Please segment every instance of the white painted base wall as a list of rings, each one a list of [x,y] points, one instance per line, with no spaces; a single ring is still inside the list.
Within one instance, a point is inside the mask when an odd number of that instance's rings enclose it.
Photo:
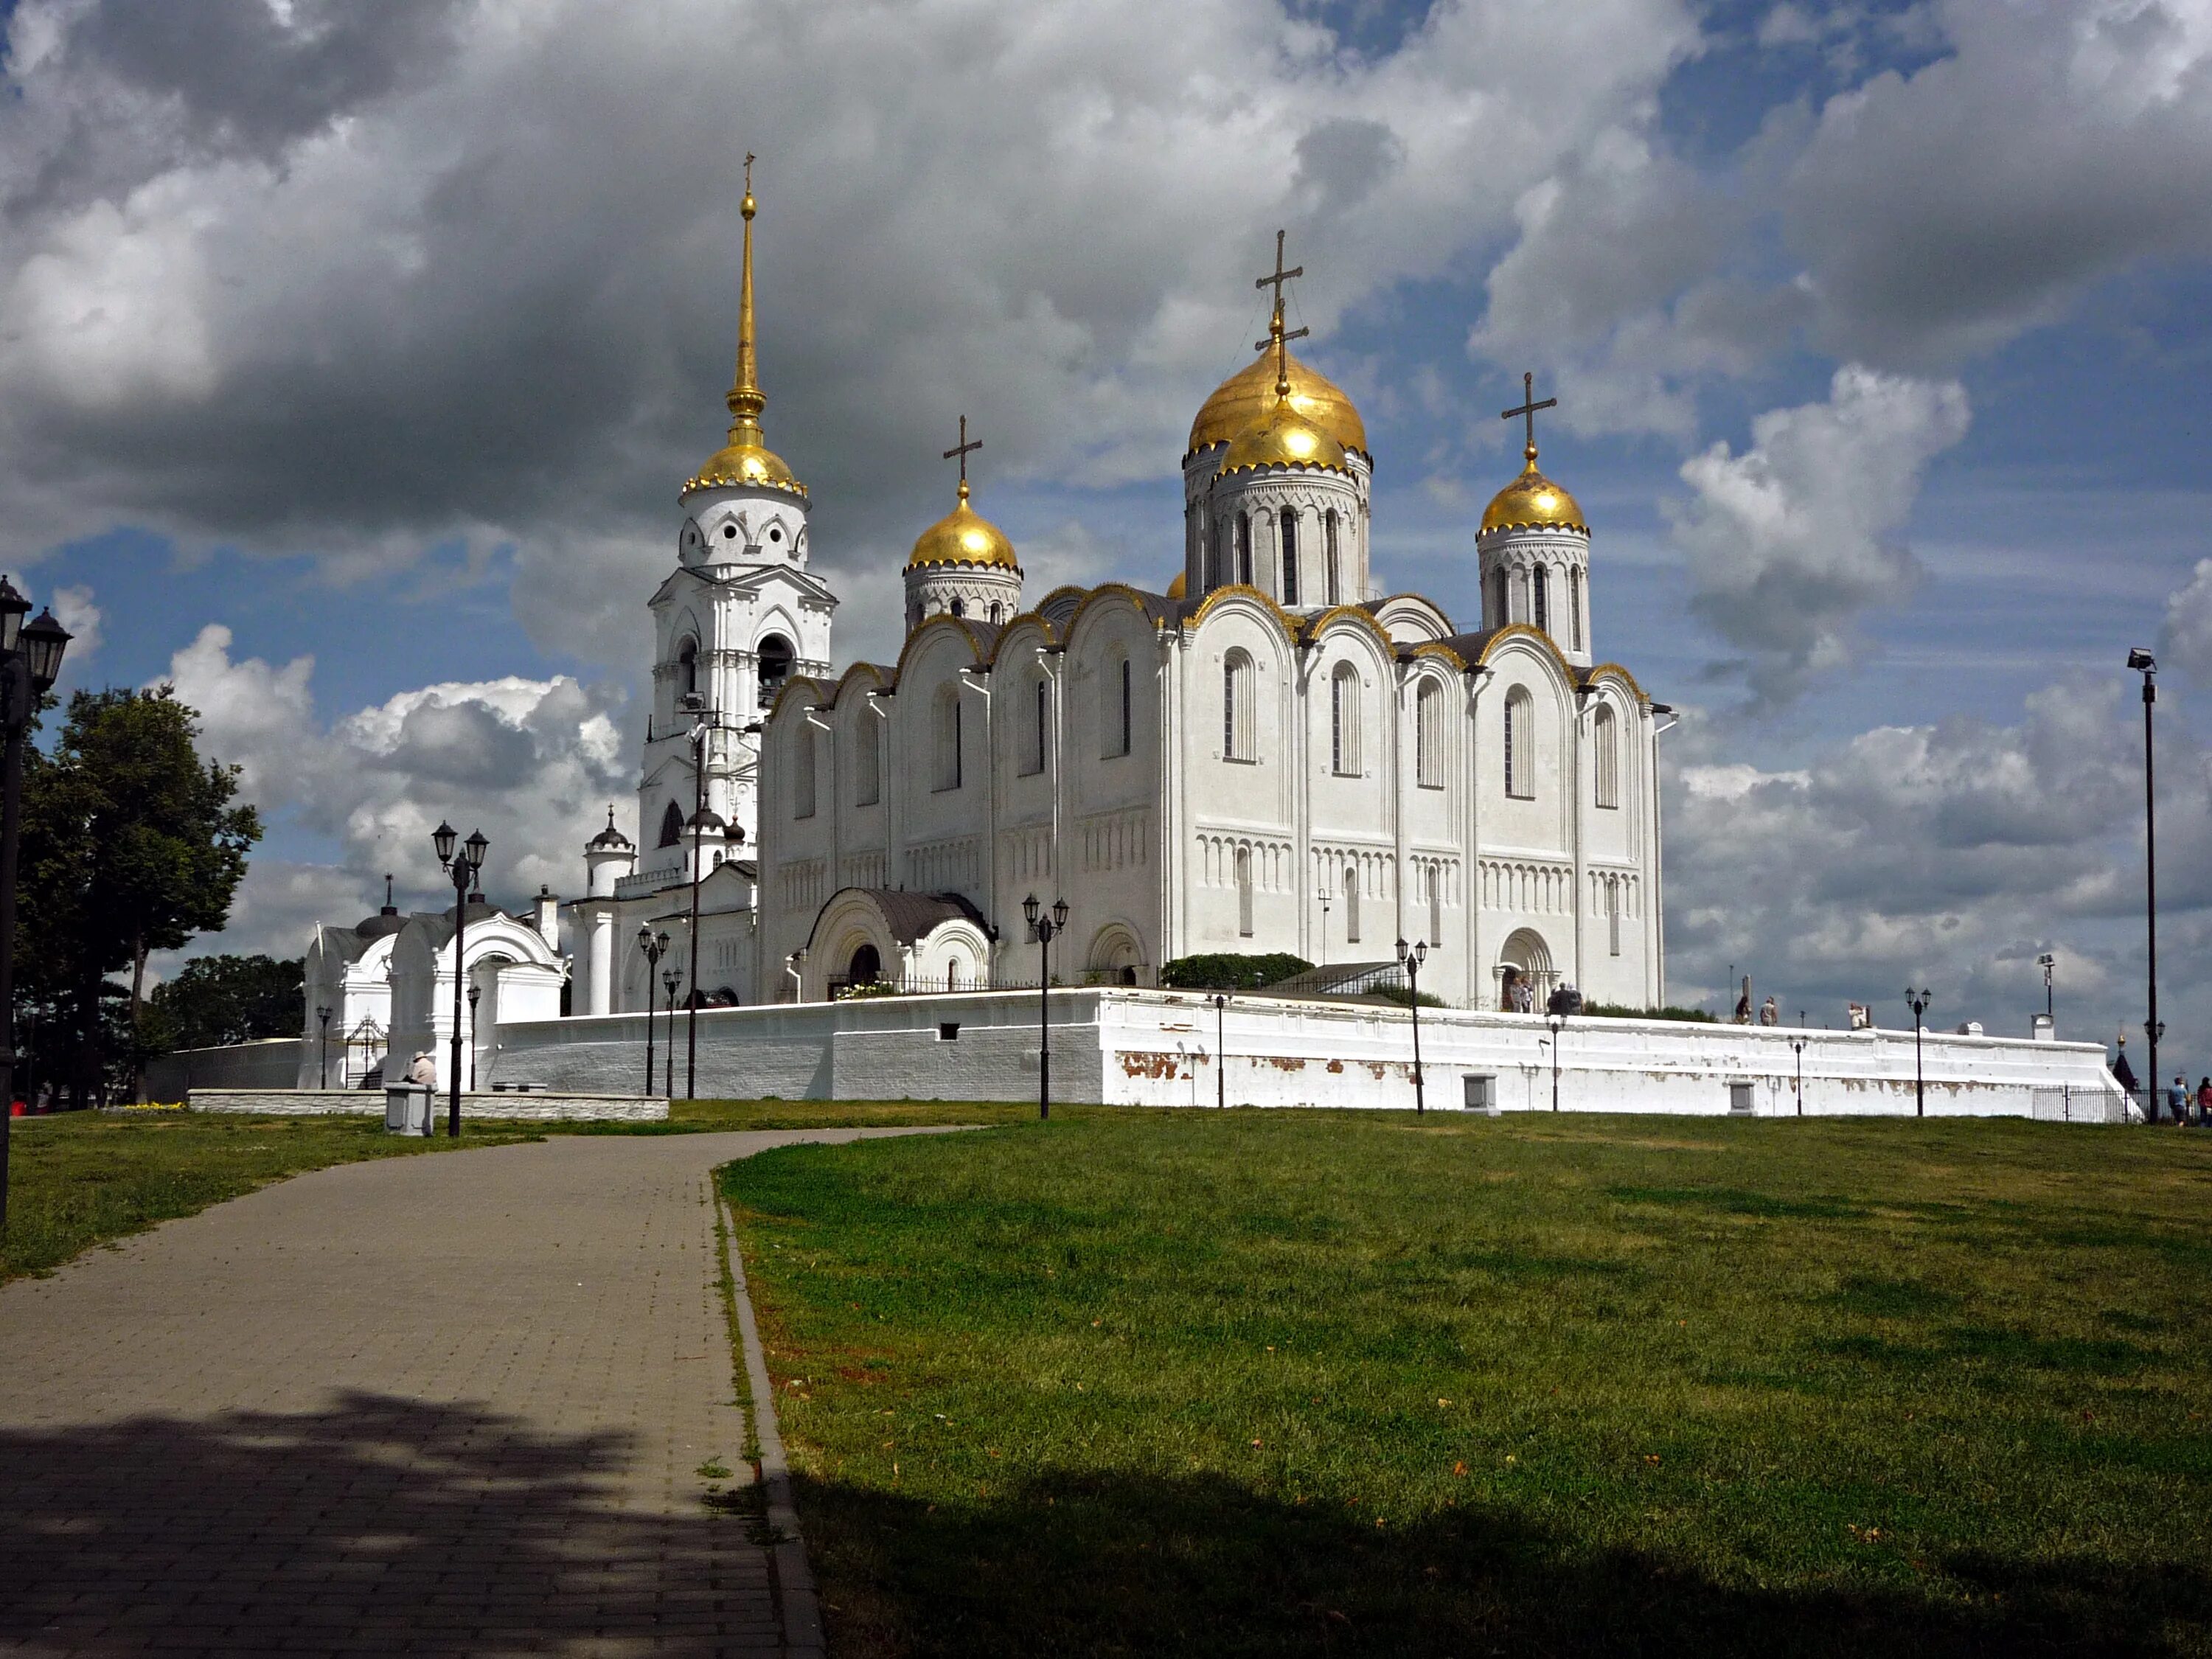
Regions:
[[[471,1092],[461,1096],[462,1119],[516,1121],[665,1121],[669,1115],[665,1097],[645,1097],[533,1092],[530,1094]],[[385,1091],[216,1090],[193,1090],[187,1103],[193,1111],[266,1115],[350,1115],[383,1117],[387,1106]],[[442,1134],[447,1099],[442,1093],[434,1098],[434,1121]]]
[[[1035,993],[984,992],[699,1012],[696,1093],[732,1098],[1024,1100],[1036,1095],[1039,999]],[[1787,1030],[1647,1020],[1581,1018],[1567,1021],[1560,1042],[1557,1095],[1560,1109],[1724,1115],[1741,1101],[1757,1116],[1794,1115],[1801,1055],[1806,1115],[1912,1115],[1916,1103],[1913,1033]],[[1411,1017],[1402,1009],[1246,997],[1231,1000],[1220,1020],[1227,1104],[1406,1109],[1413,1104]],[[1049,994],[1054,1098],[1079,1103],[1210,1107],[1224,1091],[1216,1060],[1216,1010],[1197,994],[1114,988],[1057,989]],[[2094,1123],[2122,1121],[2123,1098],[2099,1046],[1929,1032],[1923,1036],[1927,1115],[2014,1115]],[[1542,1017],[1424,1009],[1419,1021],[1427,1105],[1463,1110],[1468,1077],[1489,1076],[1501,1110],[1546,1110],[1553,1105],[1551,1034]],[[643,1088],[646,1017],[617,1014],[501,1025],[494,1075],[500,1081],[606,1095]],[[687,1093],[686,1015],[674,1020],[675,1093]],[[665,1015],[653,1022],[657,1069],[665,1060],[671,1032]]]

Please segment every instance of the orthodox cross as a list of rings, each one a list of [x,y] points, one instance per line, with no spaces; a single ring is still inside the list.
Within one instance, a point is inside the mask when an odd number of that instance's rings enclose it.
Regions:
[[[1539,401],[1533,398],[1533,373],[1524,372],[1524,401],[1522,406],[1502,411],[1501,419],[1524,418],[1526,424],[1526,443],[1528,458],[1533,459],[1535,453],[1535,443],[1534,434],[1534,416],[1537,410],[1558,406],[1556,397]]]
[[[967,489],[966,459],[969,453],[979,450],[982,446],[981,440],[970,441],[967,438],[965,416],[959,416],[960,442],[953,448],[943,453],[943,458],[947,459],[958,459],[960,470],[960,482],[963,496]]]
[[[1309,337],[1310,330],[1305,327],[1286,332],[1284,327],[1283,286],[1288,280],[1303,276],[1303,266],[1285,270],[1283,263],[1286,232],[1279,228],[1277,255],[1273,274],[1256,279],[1256,289],[1274,289],[1269,337],[1255,343],[1255,350],[1264,350],[1272,343],[1277,354],[1277,388],[1279,396],[1287,396],[1289,386],[1287,374],[1287,344],[1290,340]]]
[[[1279,228],[1275,270],[1271,275],[1260,277],[1255,282],[1255,289],[1274,289],[1273,305],[1279,313],[1283,304],[1283,286],[1289,280],[1303,276],[1303,266],[1285,270],[1283,265],[1286,231]]]
[[[757,158],[755,153],[748,152],[744,160],[744,194],[750,196],[750,172],[752,165]]]

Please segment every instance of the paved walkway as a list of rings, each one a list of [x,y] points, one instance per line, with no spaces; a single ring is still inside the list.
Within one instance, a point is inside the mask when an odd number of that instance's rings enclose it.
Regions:
[[[785,1653],[770,1557],[760,1546],[719,1274],[708,1173],[714,1165],[794,1139],[851,1140],[862,1131],[555,1139],[542,1143],[351,1165],[301,1176],[82,1259],[56,1276],[0,1289],[0,1652],[15,1654],[767,1655]]]

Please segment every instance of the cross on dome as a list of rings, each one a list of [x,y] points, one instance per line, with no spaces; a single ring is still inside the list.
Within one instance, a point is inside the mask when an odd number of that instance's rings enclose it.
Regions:
[[[980,450],[983,447],[981,440],[969,441],[967,434],[966,419],[964,414],[959,416],[959,441],[954,448],[943,452],[943,459],[958,459],[959,466],[958,496],[963,501],[968,499],[969,493],[966,468],[968,453]]]
[[[1273,288],[1273,300],[1268,338],[1255,343],[1255,350],[1266,350],[1272,343],[1276,356],[1277,375],[1276,394],[1279,400],[1287,399],[1291,390],[1288,369],[1288,342],[1310,336],[1310,326],[1287,331],[1285,327],[1284,285],[1291,279],[1304,276],[1303,266],[1285,270],[1283,264],[1286,231],[1279,228],[1274,272],[1255,280],[1255,289]]]
[[[1533,398],[1533,372],[1524,372],[1524,400],[1522,405],[1500,412],[1503,419],[1524,418],[1526,424],[1525,459],[1532,464],[1538,456],[1534,437],[1534,416],[1537,410],[1557,407],[1559,399],[1555,397],[1539,401]]]

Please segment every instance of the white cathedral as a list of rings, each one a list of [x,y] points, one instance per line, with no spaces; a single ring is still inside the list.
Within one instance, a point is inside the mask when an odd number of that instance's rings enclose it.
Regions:
[[[308,954],[301,1085],[315,1080],[318,1027],[335,1043],[331,1086],[354,1083],[383,1055],[432,1049],[442,1073],[456,967],[471,989],[471,1070],[495,1066],[499,1022],[631,1013],[688,1000],[708,1007],[1037,985],[1041,964],[1024,900],[1066,906],[1049,971],[1060,984],[1154,986],[1164,963],[1200,953],[1285,953],[1343,968],[1393,963],[1401,940],[1426,945],[1419,988],[1458,1007],[1540,1009],[1551,988],[1571,983],[1592,1000],[1642,1009],[1664,1000],[1656,722],[1669,712],[1595,648],[1589,529],[1572,495],[1538,471],[1531,396],[1524,469],[1490,501],[1473,537],[1482,616],[1470,629],[1421,594],[1385,594],[1370,571],[1370,456],[1360,415],[1343,392],[1289,352],[1279,252],[1269,339],[1198,410],[1182,465],[1186,526],[1180,566],[1160,592],[1118,583],[1057,589],[1030,604],[1015,546],[971,506],[963,420],[957,505],[917,538],[905,568],[905,641],[896,662],[832,668],[833,588],[812,569],[808,489],[765,442],[754,323],[751,192],[746,191],[738,356],[726,441],[681,488],[675,562],[650,597],[656,648],[632,835],[609,823],[584,848],[584,896],[512,917],[472,902],[459,965],[451,911],[318,927]]]

